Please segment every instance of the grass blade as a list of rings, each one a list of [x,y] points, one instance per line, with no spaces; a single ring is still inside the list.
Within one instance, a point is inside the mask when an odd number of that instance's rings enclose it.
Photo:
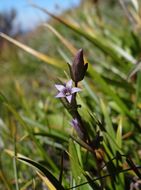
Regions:
[[[131,60],[131,55],[127,56],[129,54],[123,50],[122,52],[121,49],[122,48],[117,48],[117,46],[111,45],[111,42],[110,42],[101,36],[97,36],[93,34],[93,36],[90,34],[89,34],[77,26],[74,25],[74,24],[67,21],[59,17],[58,17],[51,13],[47,10],[35,4],[30,4],[34,7],[40,10],[46,14],[47,14],[56,20],[70,29],[77,33],[85,38],[100,49],[105,53],[108,55],[110,55],[113,59],[114,60],[119,63],[123,63],[123,60],[119,57],[122,57],[125,61],[135,63],[135,60],[132,58]],[[128,59],[129,57],[130,59]]]
[[[41,60],[51,65],[59,68],[62,68],[66,65],[62,65],[64,64],[59,60],[48,56],[35,50],[28,46],[23,44],[23,43],[20,42],[14,39],[3,33],[0,33],[0,36],[5,39],[12,43],[13,44],[19,47],[25,51],[31,54]]]
[[[141,70],[141,60],[139,60],[136,64],[131,70],[129,73],[127,78],[128,80],[140,70]]]
[[[66,45],[64,46],[66,47],[70,50],[72,54],[75,54],[77,51],[75,47],[74,49],[74,46],[66,39],[54,28],[49,24],[45,23],[44,26],[46,26],[49,30],[55,34],[56,37],[57,35],[57,37],[62,43],[62,44]]]
[[[28,165],[29,165],[37,169],[46,176],[49,181],[53,184],[53,186],[60,190],[64,190],[63,186],[59,183],[59,181],[52,175],[54,174],[50,174],[52,173],[46,168],[40,164],[28,158],[22,157],[18,157],[17,159],[21,161],[22,161]]]
[[[48,178],[43,175],[39,172],[38,171],[36,172],[38,175],[43,181],[49,190],[57,190],[54,186],[48,179]]]
[[[16,158],[20,161],[21,161],[26,164],[35,168],[35,170],[40,172],[52,183],[55,188],[61,190],[65,190],[61,184],[59,182],[53,175],[49,170],[39,163],[32,160],[22,155],[17,153],[17,154]],[[10,150],[5,150],[5,152],[9,154],[9,155],[13,157],[14,156],[14,152]]]
[[[119,147],[122,148],[122,117],[120,117],[119,125],[118,126],[116,136],[116,141]]]

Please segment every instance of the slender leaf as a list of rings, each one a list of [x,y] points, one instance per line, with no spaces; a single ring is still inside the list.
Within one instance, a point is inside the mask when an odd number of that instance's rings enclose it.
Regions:
[[[127,56],[127,51],[126,53],[122,51],[121,52],[121,48],[117,48],[117,46],[111,45],[111,42],[109,42],[102,37],[103,36],[98,36],[89,34],[77,26],[76,26],[72,23],[69,22],[64,19],[58,17],[51,13],[47,10],[35,4],[30,4],[34,7],[42,11],[58,21],[69,28],[85,38],[92,43],[102,50],[105,53],[111,56],[115,61],[119,63],[123,63],[122,58],[121,60],[120,56],[124,58],[125,60],[130,62],[135,63],[134,59],[130,60],[131,56]]]
[[[117,130],[116,137],[116,141],[119,147],[122,148],[122,124],[123,126],[122,122],[123,124],[122,120],[122,116],[119,121],[119,124]]]
[[[26,45],[25,45],[22,43],[14,39],[3,33],[0,33],[0,37],[1,37],[7,40],[13,44],[14,44],[22,49],[27,52],[33,55],[39,59],[43,61],[44,61],[44,62],[59,68],[62,68],[66,65],[62,65],[64,64],[58,59],[53,58],[39,52]]]

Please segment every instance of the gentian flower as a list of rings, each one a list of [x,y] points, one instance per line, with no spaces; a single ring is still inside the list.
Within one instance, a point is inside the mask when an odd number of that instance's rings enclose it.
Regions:
[[[79,123],[77,118],[73,119],[72,118],[71,124],[72,126],[76,131],[78,135],[82,140],[84,136],[84,135],[82,131],[81,132],[81,128],[80,123]]]
[[[63,97],[67,99],[69,103],[71,103],[72,97],[73,94],[77,92],[81,91],[81,89],[76,87],[72,87],[72,80],[70,80],[64,85],[56,84],[55,86],[59,92],[56,96],[56,98],[63,98]]]

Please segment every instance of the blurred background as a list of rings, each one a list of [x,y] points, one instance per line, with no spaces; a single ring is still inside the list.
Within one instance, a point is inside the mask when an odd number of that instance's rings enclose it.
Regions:
[[[41,7],[48,8],[48,10],[56,14],[58,14],[65,10],[69,8],[72,8],[78,6],[80,2],[80,0],[70,0],[64,1],[58,0],[60,1],[54,0],[51,1],[47,0],[37,0],[33,1],[23,0],[17,1],[19,0],[10,1],[12,0],[1,0],[0,4],[1,22],[2,22],[2,15],[5,18],[7,13],[7,17],[11,15],[13,22],[13,27],[18,30],[21,30],[22,32],[26,32],[31,30],[36,27],[39,23],[46,21],[48,18],[48,16],[47,16],[41,12],[33,8],[33,7],[29,4],[34,3],[41,6]],[[4,33],[2,26],[2,23],[1,24],[1,29]],[[16,31],[12,31],[13,33]]]
[[[42,25],[46,22],[52,22],[51,17],[42,11],[32,6],[33,3],[43,8],[47,8],[47,10],[56,15],[60,15],[65,12],[72,10],[76,8],[80,5],[80,0],[70,0],[64,1],[58,0],[60,1],[54,0],[53,1],[43,0],[30,1],[22,0],[18,1],[14,0],[15,1],[7,0],[8,1],[2,0],[0,3],[0,32],[7,34],[7,35],[23,42],[42,52],[52,52],[54,55],[54,51],[56,52],[57,48],[54,48],[54,41],[56,44],[56,40],[51,33],[47,31],[48,34],[45,33],[46,28]],[[10,45],[6,39],[0,38],[0,58],[1,67],[0,71],[1,75],[6,79],[2,82],[1,80],[0,84],[2,88],[6,88],[10,90],[6,84],[12,85],[15,80],[22,81],[21,77],[28,79],[30,72],[39,71],[38,65],[35,64],[41,61],[36,60],[32,57],[29,56],[15,47],[17,46],[12,46],[12,50]],[[23,59],[21,60],[20,56],[24,56],[25,55],[29,60]],[[55,40],[48,40],[52,36]],[[31,64],[28,63],[30,59],[31,59]],[[25,84],[27,80],[22,82]],[[41,64],[39,67],[42,68]],[[36,63],[33,63],[35,61]]]
[[[55,96],[57,92],[54,85],[60,81],[65,82],[70,79],[70,75],[67,63],[72,63],[78,49],[83,48],[85,59],[89,64],[85,79],[78,86],[84,90],[77,96],[78,104],[83,105],[79,111],[85,121],[88,132],[93,143],[98,142],[98,148],[101,150],[97,153],[101,159],[99,163],[111,163],[101,172],[103,176],[108,173],[127,169],[130,165],[131,161],[127,163],[125,157],[120,158],[118,153],[125,155],[130,155],[136,165],[141,165],[141,146],[140,142],[141,134],[141,75],[140,71],[141,65],[141,0],[36,0],[32,1],[20,0],[0,0],[0,189],[5,190],[15,190],[48,189],[43,178],[37,174],[34,170],[10,156],[19,153],[28,157],[38,163],[42,163],[57,179],[62,180],[62,184],[66,188],[86,182],[87,179],[90,183],[79,188],[81,190],[98,188],[100,183],[91,181],[98,173],[97,163],[87,148],[82,148],[84,145],[70,124],[72,117],[70,113]],[[132,190],[134,183],[138,182],[138,178],[135,179],[135,172],[131,171],[116,176],[116,181],[114,175],[109,178],[104,179],[105,190]],[[62,170],[61,160],[63,156],[64,166]],[[62,174],[63,169],[63,179],[58,177]],[[102,135],[103,141],[98,141]],[[116,156],[118,157],[115,162],[113,161]],[[78,139],[77,143],[74,139]],[[61,154],[65,151],[65,155]]]

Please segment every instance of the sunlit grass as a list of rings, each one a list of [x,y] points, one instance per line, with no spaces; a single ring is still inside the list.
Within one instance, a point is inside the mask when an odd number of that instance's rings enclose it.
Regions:
[[[43,189],[46,185],[50,190],[59,189],[96,189],[117,190],[130,189],[134,182],[141,178],[140,169],[141,163],[140,136],[141,128],[140,111],[141,107],[140,72],[140,63],[136,64],[140,56],[141,41],[140,38],[140,20],[139,5],[132,1],[126,11],[131,12],[133,18],[132,22],[121,8],[118,2],[111,4],[102,2],[96,5],[89,3],[91,2],[83,3],[79,8],[66,12],[60,18],[37,6],[35,7],[51,16],[53,20],[48,25],[43,23],[31,39],[28,36],[24,43],[20,40],[15,40],[4,34],[0,34],[5,40],[6,46],[1,53],[0,69],[1,79],[0,84],[1,88],[0,101],[0,184],[0,189]],[[71,79],[67,63],[71,64],[76,53],[79,48],[83,48],[86,62],[90,63],[84,80],[78,84],[82,91],[77,97],[79,113],[84,121],[90,139],[81,139],[72,127],[70,123],[73,116],[73,110],[65,103],[55,98],[56,92],[54,84],[63,83]]]

